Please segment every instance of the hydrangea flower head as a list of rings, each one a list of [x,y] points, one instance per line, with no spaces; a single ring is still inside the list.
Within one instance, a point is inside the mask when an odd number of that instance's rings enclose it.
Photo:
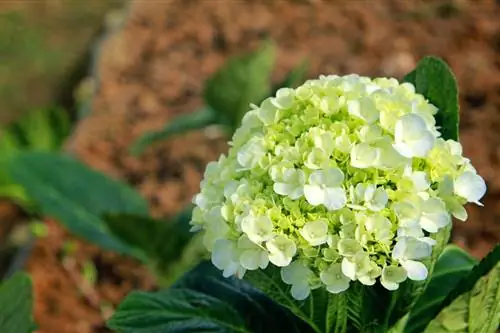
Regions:
[[[461,145],[456,141],[442,139],[433,117],[438,110],[421,95],[416,93],[413,85],[386,78],[372,79],[356,75],[340,76],[331,75],[308,81],[296,89],[284,88],[258,106],[253,105],[232,138],[229,153],[207,167],[199,194],[195,196],[192,222],[193,230],[204,230],[203,242],[212,255],[212,263],[227,275],[242,277],[247,270],[265,269],[269,265],[280,267],[282,280],[291,286],[292,296],[297,299],[307,299],[311,289],[321,287],[333,293],[346,291],[354,280],[368,286],[380,282],[386,289],[394,290],[407,279],[422,280],[427,278],[428,272],[422,261],[430,256],[435,242],[432,236],[451,223],[451,216],[464,220],[468,217],[463,205],[469,202],[478,204],[487,189],[485,183],[462,153]]]

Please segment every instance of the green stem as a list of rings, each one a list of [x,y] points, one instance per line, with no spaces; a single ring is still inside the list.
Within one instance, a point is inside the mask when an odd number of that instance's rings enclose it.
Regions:
[[[158,141],[166,139],[171,136],[182,133],[203,128],[218,122],[216,113],[210,107],[206,107],[193,113],[178,116],[166,125],[162,130],[145,134],[136,141],[133,144],[130,149],[131,155],[137,156],[141,154],[146,147]]]

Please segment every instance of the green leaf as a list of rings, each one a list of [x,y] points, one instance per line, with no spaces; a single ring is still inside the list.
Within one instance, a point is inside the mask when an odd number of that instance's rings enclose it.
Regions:
[[[129,255],[133,255],[141,259],[145,260],[141,252],[131,247],[112,234],[100,216],[109,213],[128,213],[147,216],[148,210],[147,202],[137,193],[128,186],[91,169],[78,161],[60,153],[36,152],[19,153],[9,164],[9,170],[13,180],[24,188],[29,196],[35,201],[45,215],[55,218],[73,233],[106,249]]]
[[[467,274],[463,277],[440,304],[428,315],[428,320],[431,320],[425,331],[430,333],[437,332],[478,332],[491,333],[495,332],[500,323],[500,245],[498,245],[488,255]]]
[[[32,204],[27,196],[24,192],[23,188],[14,184],[6,172],[6,164],[8,160],[20,152],[30,150],[52,151],[60,148],[64,140],[68,136],[70,129],[70,122],[67,114],[63,109],[57,108],[46,108],[29,112],[16,122],[0,129],[0,156],[2,156],[0,163],[0,197],[6,197],[16,202],[21,205],[26,209],[31,209]]]
[[[459,113],[458,90],[456,80],[449,66],[441,59],[434,57],[424,57],[417,65],[416,69],[405,76],[403,80],[412,84],[416,87],[416,91],[424,96],[434,105],[439,109],[435,117],[436,121],[436,125],[440,127],[440,132],[445,140],[450,139],[458,141],[459,123]]]
[[[289,72],[287,74],[283,80],[275,86],[274,86],[272,91],[271,96],[275,95],[277,91],[281,88],[294,88],[303,83],[305,79],[307,72],[308,68],[308,64],[307,60],[304,60],[296,67]]]
[[[384,321],[391,309],[392,304],[390,302],[391,300],[389,291],[377,284],[373,286],[365,286],[358,282],[352,284],[346,292],[348,317],[350,325],[349,326],[349,332],[385,332],[386,325]]]
[[[277,303],[289,309],[295,315],[307,323],[314,332],[346,332],[347,326],[347,320],[349,307],[346,293],[336,294],[331,294],[322,288],[313,291],[309,297],[303,301],[297,301],[290,295],[291,286],[284,283],[281,278],[279,267],[271,266],[264,270],[260,270],[248,271],[245,275],[245,279]]]
[[[23,273],[18,273],[0,284],[0,332],[5,333],[27,333],[32,332],[35,325],[32,317],[33,297],[31,280],[29,276]]]
[[[184,114],[167,123],[163,129],[159,131],[147,133],[140,137],[138,140],[134,142],[130,149],[131,153],[136,156],[140,155],[147,147],[159,141],[164,140],[174,135],[184,133],[189,131],[203,128],[213,124],[217,124],[218,119],[216,114],[210,107],[206,107],[193,113]]]
[[[230,305],[223,302],[214,297],[187,289],[173,289],[167,291],[155,293],[134,292],[126,298],[108,324],[111,329],[124,333],[175,332],[213,332],[242,333],[249,332],[245,327],[243,319]]]
[[[51,107],[38,110],[30,111],[17,121],[9,125],[2,130],[1,141],[7,140],[14,146],[16,151],[28,149],[33,150],[37,150],[52,151],[60,148],[64,140],[68,135],[70,131],[70,120],[65,110],[57,107]],[[4,146],[0,144],[0,148],[3,151]]]
[[[207,105],[217,112],[221,124],[228,124],[234,131],[239,125],[244,115],[250,108],[250,103],[258,103],[270,94],[270,76],[274,64],[275,54],[275,49],[273,43],[267,42],[260,48],[254,52],[242,56],[231,58],[210,78],[206,81],[204,89],[204,98]]]
[[[453,245],[448,245],[437,261],[437,262],[429,283],[424,293],[420,296],[418,300],[411,310],[407,323],[404,330],[405,333],[418,333],[423,331],[431,316],[435,313],[436,309],[442,302],[451,290],[457,285],[458,281],[470,271],[477,261],[464,251]]]
[[[293,316],[289,311],[274,303],[263,294],[241,280],[234,278],[223,278],[218,270],[213,267],[209,262],[204,262],[183,277],[170,289],[154,293],[134,292],[128,296],[118,308],[113,317],[109,320],[108,325],[111,329],[124,333],[203,332],[280,332],[287,333],[310,332],[305,324]]]
[[[165,270],[169,265],[177,260],[181,257],[184,250],[193,237],[193,233],[190,232],[189,221],[183,220],[161,221],[155,220],[151,218],[132,214],[110,214],[104,216],[103,220],[113,235],[124,243],[143,252],[157,267],[160,270]]]

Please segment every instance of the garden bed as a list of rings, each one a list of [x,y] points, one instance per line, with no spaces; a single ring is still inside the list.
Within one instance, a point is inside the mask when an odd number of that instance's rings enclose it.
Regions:
[[[471,3],[465,1],[429,2],[346,2],[342,4],[329,4],[319,1],[208,1],[152,2],[137,1],[132,3],[130,15],[124,26],[106,40],[97,63],[98,89],[93,101],[91,115],[80,123],[67,148],[88,164],[114,177],[125,180],[137,188],[149,201],[152,213],[157,217],[170,217],[185,206],[197,191],[205,165],[226,150],[225,140],[216,130],[186,134],[151,147],[141,158],[130,157],[128,148],[135,138],[146,131],[157,129],[178,114],[190,112],[201,106],[201,92],[203,81],[231,55],[255,48],[266,37],[271,37],[278,46],[277,64],[273,78],[276,82],[305,57],[309,62],[309,78],[324,73],[359,73],[372,76],[401,76],[413,68],[420,57],[431,54],[444,58],[456,73],[461,92],[461,138],[465,152],[487,182],[489,189],[484,201],[485,208],[469,207],[469,222],[456,223],[453,240],[480,258],[500,239],[500,225],[495,219],[500,213],[500,184],[494,177],[500,162],[500,136],[496,133],[500,122],[500,64],[498,57],[500,42],[500,6],[493,2]],[[48,236],[37,240],[27,266],[34,279],[36,301],[35,316],[41,332],[104,332],[103,320],[132,288],[152,289],[156,287],[150,275],[133,260],[101,251],[66,234],[59,225],[48,221]],[[95,284],[84,282],[83,266],[90,261],[98,271]],[[77,250],[66,252],[68,242],[77,246]]]

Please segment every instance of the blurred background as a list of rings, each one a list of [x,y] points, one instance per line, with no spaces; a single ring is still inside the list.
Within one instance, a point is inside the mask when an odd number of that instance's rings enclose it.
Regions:
[[[70,132],[62,148],[93,168],[130,184],[148,199],[153,217],[169,217],[178,213],[198,190],[205,165],[227,149],[224,135],[215,128],[177,136],[148,148],[140,158],[129,155],[129,146],[141,134],[156,129],[180,114],[191,112],[202,105],[202,88],[205,80],[231,56],[254,50],[268,37],[277,44],[277,59],[272,76],[273,82],[281,81],[287,72],[305,58],[308,62],[307,75],[359,73],[363,75],[400,77],[412,70],[421,56],[432,55],[442,57],[453,69],[459,83],[461,112],[461,140],[465,152],[487,182],[488,192],[483,207],[468,206],[469,219],[466,223],[456,222],[452,237],[455,243],[481,258],[500,240],[500,179],[495,178],[500,158],[500,1],[455,0],[415,1],[406,0],[362,1],[292,0],[286,1],[255,0],[0,0],[0,131],[25,115],[48,109],[64,110],[69,120]],[[0,272],[6,273],[8,245],[25,236],[27,225],[36,236],[19,259],[33,278],[35,297],[35,317],[41,332],[106,332],[103,322],[124,296],[134,288],[150,290],[157,286],[153,278],[137,261],[104,251],[71,236],[59,225],[47,217],[42,223],[27,223],[27,213],[0,193]]]

